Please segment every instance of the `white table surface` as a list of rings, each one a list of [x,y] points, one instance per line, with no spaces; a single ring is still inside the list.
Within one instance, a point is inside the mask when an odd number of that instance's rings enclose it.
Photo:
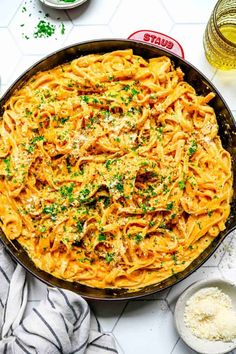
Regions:
[[[180,42],[184,49],[186,59],[192,63],[204,73],[216,86],[221,92],[236,118],[236,71],[223,72],[215,69],[209,65],[205,58],[202,43],[202,37],[207,21],[216,1],[211,0],[90,0],[78,8],[68,11],[56,11],[43,6],[36,0],[0,0],[0,63],[1,93],[26,69],[32,64],[52,51],[77,42],[98,38],[126,38],[132,33],[140,29],[148,29],[161,32],[170,35]],[[180,340],[174,326],[173,317],[173,311],[176,300],[181,292],[190,284],[199,279],[217,277],[226,277],[236,282],[236,234],[231,233],[211,258],[197,271],[179,284],[170,289],[149,297],[133,301],[97,303],[89,302],[104,332],[111,332],[115,337],[119,354],[171,354],[190,354],[195,353]],[[56,34],[46,39],[33,38],[34,28],[41,19],[45,19],[56,25]],[[45,294],[45,285],[29,275],[30,293],[28,305],[32,307],[40,301]],[[65,34],[61,33],[62,21],[65,27]],[[51,17],[44,17],[47,13]]]

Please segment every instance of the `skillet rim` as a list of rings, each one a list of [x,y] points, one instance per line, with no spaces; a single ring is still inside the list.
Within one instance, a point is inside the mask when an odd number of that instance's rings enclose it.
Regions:
[[[236,201],[235,199],[226,229],[218,235],[206,249],[186,268],[181,272],[177,273],[161,282],[135,291],[126,291],[118,289],[99,289],[93,288],[77,283],[70,282],[55,277],[48,273],[37,268],[23,249],[23,247],[16,242],[10,241],[0,230],[0,240],[16,262],[20,264],[29,272],[34,276],[48,285],[59,287],[70,290],[89,300],[108,301],[106,300],[118,301],[131,299],[135,299],[156,293],[168,288],[176,284],[190,275],[207,261],[220,245],[227,235],[236,229]],[[221,103],[223,109],[226,113],[227,122],[228,126],[225,127],[229,130],[226,135],[232,133],[231,139],[236,147],[236,125],[232,114],[228,106],[220,92],[200,70],[186,60],[175,54],[165,49],[155,47],[149,43],[129,39],[111,38],[106,39],[101,39],[85,41],[77,43],[64,47],[45,56],[32,65],[19,76],[6,91],[0,99],[0,115],[4,109],[3,106],[15,90],[20,88],[30,77],[40,70],[41,66],[49,61],[57,58],[57,56],[66,55],[71,59],[61,61],[61,64],[81,56],[94,53],[94,49],[88,50],[88,46],[99,45],[110,45],[110,49],[106,49],[105,52],[116,50],[131,48],[134,52],[144,50],[148,51],[151,57],[153,56],[152,51],[156,56],[167,55],[176,65],[176,61],[194,73],[209,92],[215,92],[217,100]],[[236,148],[231,153],[232,160],[236,163]],[[83,53],[83,46],[87,47],[88,53]],[[104,53],[104,50],[96,48],[96,52]],[[57,66],[59,63],[54,63],[50,68]],[[236,165],[233,172],[236,177]],[[234,191],[236,190],[235,177],[234,182]],[[220,133],[219,133],[221,140],[223,139]],[[45,69],[42,70],[49,70],[49,68]],[[183,71],[186,77],[186,72]]]

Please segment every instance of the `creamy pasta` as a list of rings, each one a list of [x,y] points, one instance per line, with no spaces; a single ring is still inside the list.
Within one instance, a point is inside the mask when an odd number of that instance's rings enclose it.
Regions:
[[[47,71],[38,73],[13,94],[6,104],[0,124],[0,203],[1,227],[8,238],[17,240],[25,249],[37,267],[67,281],[73,281],[99,288],[124,288],[135,289],[159,282],[184,269],[200,254],[225,227],[225,223],[229,215],[232,190],[231,155],[222,147],[218,132],[218,126],[213,108],[207,104],[215,96],[211,92],[205,97],[197,95],[193,87],[184,81],[184,75],[180,68],[175,68],[169,58],[164,56],[147,60],[134,54],[131,49],[84,56]]]

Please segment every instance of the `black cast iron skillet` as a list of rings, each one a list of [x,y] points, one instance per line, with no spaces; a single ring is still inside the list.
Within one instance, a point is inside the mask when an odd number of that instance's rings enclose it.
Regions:
[[[221,95],[205,76],[199,72],[196,68],[186,61],[165,50],[159,49],[150,45],[129,40],[100,40],[80,43],[60,50],[48,56],[37,63],[19,77],[4,95],[0,102],[0,116],[4,110],[3,106],[13,93],[15,89],[19,88],[33,75],[39,71],[47,70],[81,56],[94,53],[102,53],[130,48],[133,48],[134,54],[139,55],[147,59],[153,57],[165,55],[169,57],[174,63],[177,68],[179,65],[185,74],[185,80],[194,87],[198,94],[205,95],[210,92],[215,92],[216,96],[210,103],[215,111],[219,127],[219,133],[223,146],[230,154],[232,158],[232,169],[234,176],[234,191],[231,208],[231,212],[226,224],[226,229],[218,235],[205,251],[200,254],[185,270],[159,283],[131,292],[127,289],[99,289],[93,288],[77,283],[68,282],[57,278],[37,268],[17,241],[9,241],[4,234],[0,231],[0,238],[7,249],[16,261],[32,274],[48,285],[64,288],[75,292],[88,299],[105,300],[120,300],[130,298],[136,298],[160,291],[173,285],[185,278],[201,266],[213,253],[227,235],[236,228],[236,125],[231,114],[229,109]]]

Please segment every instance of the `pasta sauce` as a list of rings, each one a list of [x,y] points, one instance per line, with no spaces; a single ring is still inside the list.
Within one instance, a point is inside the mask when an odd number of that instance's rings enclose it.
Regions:
[[[131,49],[102,54],[84,56],[44,72],[39,72],[14,93],[5,106],[0,128],[1,149],[0,154],[0,200],[1,228],[9,239],[15,239],[22,245],[37,267],[62,279],[78,282],[97,288],[123,288],[136,289],[159,282],[184,269],[204,250],[225,227],[225,223],[229,215],[232,190],[231,157],[221,144],[214,110],[207,104],[215,94],[211,93],[205,97],[197,95],[193,87],[184,81],[184,75],[180,68],[175,68],[168,57],[163,56],[147,60],[134,54]]]

